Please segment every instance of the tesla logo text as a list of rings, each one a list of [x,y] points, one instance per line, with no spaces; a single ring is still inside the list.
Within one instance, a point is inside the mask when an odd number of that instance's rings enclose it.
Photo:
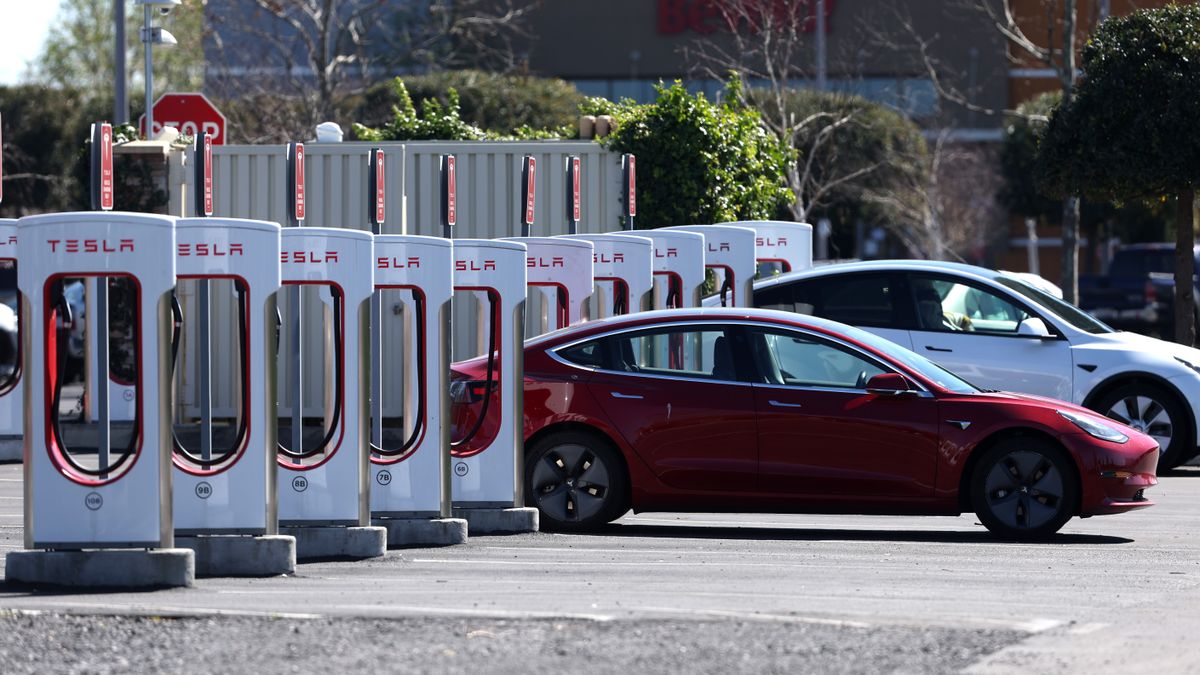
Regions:
[[[471,260],[455,260],[455,271],[486,271],[490,270],[494,271],[496,268],[496,264],[494,260],[485,260],[481,261]]]
[[[607,254],[605,253],[594,253],[594,263],[623,263],[625,260],[624,254],[620,253]]]
[[[15,235],[10,237],[5,241],[0,241],[0,246],[13,245],[17,245],[17,238]]]
[[[338,251],[326,251],[322,253],[303,251],[282,251],[280,257],[281,263],[286,264],[290,263],[295,264],[315,263],[338,262]]]
[[[527,268],[560,268],[564,267],[564,259],[560,256],[554,256],[548,260],[541,257],[527,257]]]
[[[420,267],[420,256],[410,256],[406,258],[398,257],[377,257],[377,269],[393,269],[416,268]]]
[[[677,257],[677,249],[672,247],[666,249],[665,253],[660,251],[656,247],[655,252],[655,258],[673,258]]]
[[[234,243],[227,245],[202,243],[192,244],[182,243],[178,245],[178,255],[182,257],[194,256],[199,257],[205,257],[240,256],[244,255],[244,246],[240,243]]]
[[[777,246],[782,247],[787,246],[787,237],[779,237],[775,239],[768,237],[756,237],[756,246]]]
[[[730,251],[730,244],[727,242],[722,242],[716,245],[710,242],[708,244],[708,252],[726,252]]]
[[[105,253],[128,252],[135,252],[134,239],[120,239],[116,245],[106,239],[70,239],[56,240],[47,240],[52,252],[58,252],[60,244],[66,253],[94,253],[101,252]]]

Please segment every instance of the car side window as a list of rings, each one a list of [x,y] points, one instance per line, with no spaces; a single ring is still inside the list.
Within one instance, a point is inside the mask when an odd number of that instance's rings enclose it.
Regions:
[[[758,308],[769,309],[812,315],[816,309],[816,300],[818,280],[809,280],[789,283],[781,283],[754,291],[754,306]]]
[[[887,371],[876,362],[848,348],[802,333],[782,331],[756,331],[753,340],[755,356],[763,381],[769,384],[842,389],[865,389],[870,378]]]
[[[589,368],[602,368],[606,367],[605,353],[602,342],[598,340],[593,340],[556,351],[557,355],[574,364]]]
[[[955,332],[967,332],[1016,335],[1021,322],[1033,316],[1020,306],[990,290],[946,278],[914,275],[911,282],[917,310],[917,323],[920,330]]]
[[[897,310],[901,300],[891,276],[886,274],[858,274],[826,277],[822,285],[822,298],[816,314],[821,317],[855,326],[896,327]]]
[[[739,381],[732,339],[721,327],[696,328],[672,327],[645,331],[613,335],[605,338],[614,362],[612,369],[627,372],[729,381]]]

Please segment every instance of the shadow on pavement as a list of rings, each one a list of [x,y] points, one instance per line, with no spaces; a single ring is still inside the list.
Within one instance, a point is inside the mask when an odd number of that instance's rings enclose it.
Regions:
[[[654,537],[666,538],[730,540],[781,541],[892,541],[931,543],[974,543],[997,544],[1013,543],[994,536],[985,531],[932,531],[872,530],[821,528],[804,528],[732,527],[712,526],[624,524],[615,523],[593,533],[600,536]],[[1041,543],[1048,545],[1109,545],[1134,543],[1132,539],[1107,535],[1075,534],[1057,534]]]

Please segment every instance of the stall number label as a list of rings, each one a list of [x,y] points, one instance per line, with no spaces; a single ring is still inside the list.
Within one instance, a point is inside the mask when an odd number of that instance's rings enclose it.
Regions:
[[[468,465],[464,462],[458,462],[454,467],[454,472],[457,476],[461,477],[467,475],[469,471]]]
[[[384,486],[388,485],[392,482],[392,477],[389,471],[385,470],[380,470],[376,475],[376,481],[379,485]]]
[[[103,505],[103,498],[98,492],[90,492],[85,497],[84,504],[89,510],[96,511],[100,509]]]
[[[195,487],[195,493],[197,497],[203,500],[207,499],[212,495],[213,491],[211,484],[207,482],[200,482]]]
[[[292,479],[292,487],[297,492],[303,492],[308,489],[309,484],[306,477],[302,476],[298,476]]]

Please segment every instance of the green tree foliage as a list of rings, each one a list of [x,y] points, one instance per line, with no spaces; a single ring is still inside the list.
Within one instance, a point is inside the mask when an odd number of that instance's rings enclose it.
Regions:
[[[113,0],[62,0],[55,22],[48,34],[34,70],[35,80],[49,85],[75,88],[84,92],[112,92],[114,79]],[[152,11],[154,24],[170,31],[178,41],[178,45],[155,47],[153,58],[155,91],[199,91],[203,83],[203,54],[204,8],[201,2],[186,2],[165,17]],[[138,34],[144,21],[139,5],[130,4],[127,10],[127,66],[131,80],[130,92],[144,91],[144,50]]]
[[[444,105],[436,99],[423,99],[421,115],[417,110],[402,79],[398,78],[393,83],[398,102],[393,108],[392,119],[380,128],[371,128],[359,123],[352,125],[356,139],[368,141],[443,140],[482,140],[485,135],[483,130],[463,120],[460,115],[460,104],[457,92],[452,88],[447,91],[448,102]]]
[[[702,94],[692,96],[678,81],[670,86],[658,85],[656,102],[640,105],[626,100],[613,109],[617,128],[601,142],[614,151],[633,153],[638,157],[638,227],[646,229],[675,225],[770,218],[794,198],[784,184],[784,171],[791,151],[762,127],[758,112],[732,103],[720,104],[707,101]]]
[[[530,130],[556,130],[575,125],[582,96],[572,85],[562,80],[521,75],[504,75],[472,70],[459,70],[404,77],[403,83],[411,99],[418,101],[435,100],[445,108],[450,106],[449,91],[454,90],[458,95],[461,119],[476,127],[499,133],[508,133],[523,128]],[[353,115],[357,121],[367,126],[382,126],[392,121],[392,108],[403,105],[400,90],[393,81],[371,87],[365,94],[361,108]]]
[[[1071,103],[1054,110],[1037,157],[1037,177],[1042,188],[1055,195],[1076,193],[1101,201],[1129,200],[1166,194],[1177,194],[1176,318],[1177,340],[1190,344],[1194,339],[1192,296],[1194,228],[1183,224],[1193,222],[1194,191],[1200,179],[1200,138],[1195,129],[1200,116],[1200,6],[1189,4],[1140,11],[1104,22],[1086,45],[1081,56],[1084,76]]]

